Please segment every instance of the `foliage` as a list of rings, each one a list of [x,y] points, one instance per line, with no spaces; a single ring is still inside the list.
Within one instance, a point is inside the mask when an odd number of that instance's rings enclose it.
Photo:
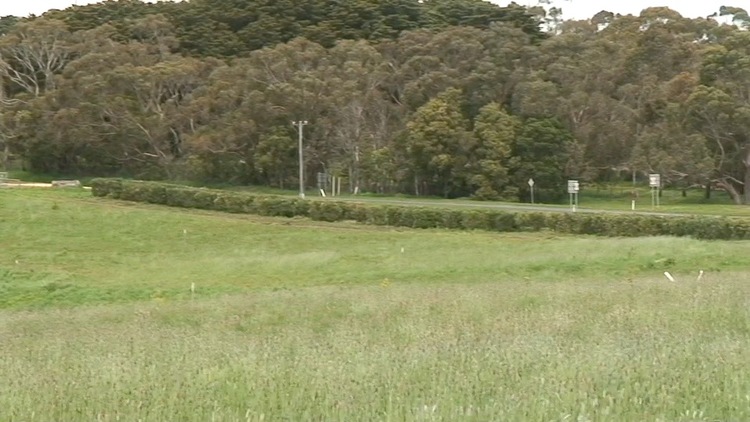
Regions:
[[[625,237],[656,236],[688,236],[700,239],[750,239],[750,222],[745,219],[736,219],[713,217],[667,217],[656,215],[644,215],[576,213],[509,212],[478,210],[458,210],[401,206],[383,206],[345,202],[313,200],[267,195],[253,195],[237,192],[186,187],[155,182],[132,181],[117,179],[95,179],[91,182],[93,196],[116,198],[124,200],[235,213],[244,213],[280,217],[308,217],[313,220],[330,222],[351,220],[368,224],[416,228],[438,228],[508,232],[550,230],[562,233]]]
[[[170,22],[175,28],[180,52],[197,56],[232,57],[245,55],[251,51],[287,42],[298,37],[304,37],[328,47],[343,39],[357,39],[376,40],[396,37],[403,31],[425,28],[443,28],[457,25],[487,28],[494,22],[510,22],[530,35],[540,39],[544,37],[534,18],[521,7],[501,7],[482,0],[441,1],[393,0],[382,1],[364,0],[341,2],[332,2],[325,0],[313,0],[302,3],[286,0],[245,0],[230,2],[218,0],[202,0],[186,2],[160,2],[153,4],[137,0],[108,0],[100,3],[48,12],[43,17],[63,21],[74,31],[90,30],[105,24],[113,24],[117,30],[117,40],[134,39],[133,22],[159,13],[169,17]]]
[[[512,167],[516,185],[523,200],[530,195],[528,181],[532,178],[535,182],[535,190],[540,202],[548,202],[557,201],[565,196],[565,176],[580,176],[566,174],[566,165],[569,159],[573,143],[573,137],[557,120],[530,118],[524,125],[513,145],[513,158]]]
[[[417,110],[407,125],[407,144],[406,149],[417,187],[417,193],[439,193],[445,197],[455,196],[461,189],[464,176],[464,168],[469,165],[467,160],[472,140],[468,128],[469,124],[462,114],[460,106],[461,96],[460,92],[454,89],[449,89]]]
[[[2,18],[0,45],[0,160],[6,168],[14,161],[35,172],[161,180],[188,180],[195,183],[255,184],[283,188],[297,184],[297,135],[291,121],[307,120],[303,138],[304,179],[312,186],[319,173],[342,178],[343,191],[529,200],[528,178],[534,178],[536,200],[549,203],[565,200],[565,178],[573,177],[586,184],[634,178],[644,182],[648,173],[659,172],[666,186],[722,188],[738,203],[750,202],[749,123],[746,12],[727,6],[716,13],[733,17],[736,26],[721,25],[712,19],[688,19],[667,8],[647,8],[638,16],[622,16],[603,11],[585,22],[561,21],[559,9],[501,7],[481,0],[293,1],[240,0],[143,3],[139,0],[109,1],[24,19]]]

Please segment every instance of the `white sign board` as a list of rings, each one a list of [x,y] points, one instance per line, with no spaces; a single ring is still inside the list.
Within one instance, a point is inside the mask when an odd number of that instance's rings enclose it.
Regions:
[[[579,182],[576,180],[569,180],[568,183],[568,193],[573,194],[578,193],[579,191]]]
[[[655,188],[657,188],[661,186],[660,179],[660,174],[650,174],[649,177],[649,183],[650,187]]]
[[[528,181],[528,185],[531,187],[533,187],[535,183],[533,179],[534,178],[530,178]]]

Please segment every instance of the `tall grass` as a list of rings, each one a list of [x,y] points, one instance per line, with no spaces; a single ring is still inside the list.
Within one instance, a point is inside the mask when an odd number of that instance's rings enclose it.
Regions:
[[[750,367],[746,364],[750,338],[748,312],[749,278],[742,276],[678,284],[646,281],[549,284],[520,282],[462,285],[389,285],[345,288],[321,287],[235,296],[209,300],[0,314],[0,418],[4,420],[181,420],[185,421],[308,420],[370,421],[375,420],[747,420],[750,416]]]
[[[624,239],[403,230],[225,215],[96,200],[77,192],[0,191],[0,309],[0,415],[0,420],[203,421],[449,421],[750,420],[750,302],[750,281],[746,264],[750,242],[708,242],[670,238]],[[663,270],[674,272],[679,283],[666,282]],[[700,268],[707,272],[700,282],[694,280]]]

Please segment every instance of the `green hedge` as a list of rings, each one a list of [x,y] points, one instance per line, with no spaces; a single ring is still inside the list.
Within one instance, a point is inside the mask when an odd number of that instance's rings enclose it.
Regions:
[[[91,183],[94,196],[188,208],[193,208],[226,212],[281,217],[307,217],[319,221],[354,221],[366,224],[415,228],[438,228],[511,232],[549,230],[561,233],[627,237],[646,236],[689,236],[700,239],[750,239],[750,220],[703,216],[668,217],[652,215],[573,213],[519,212],[468,209],[463,210],[429,207],[387,206],[325,200],[303,200],[298,198],[267,195],[256,195],[227,191],[188,187],[163,183],[112,179],[94,179]]]

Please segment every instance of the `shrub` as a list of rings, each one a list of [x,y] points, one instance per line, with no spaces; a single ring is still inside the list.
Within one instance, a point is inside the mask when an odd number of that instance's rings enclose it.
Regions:
[[[214,210],[232,213],[239,213],[256,214],[256,208],[254,203],[255,197],[251,195],[247,195],[231,192],[227,193],[219,193],[214,201]]]
[[[449,229],[463,229],[463,216],[462,211],[446,209],[447,210],[442,210],[442,225],[441,227]]]
[[[514,232],[519,230],[516,224],[516,216],[512,213],[501,211],[491,211],[487,213],[491,230],[501,232]]]
[[[413,222],[411,227],[424,229],[433,228],[440,228],[444,227],[442,210],[434,208],[428,208],[416,207],[410,209]]]
[[[199,191],[194,193],[193,198],[194,208],[212,210],[215,208],[215,201],[220,193],[212,191],[205,190],[207,191]]]
[[[363,223],[367,221],[367,207],[363,205],[359,204],[347,204],[347,206],[343,208],[344,213],[343,220],[351,220]]]
[[[538,212],[520,212],[515,214],[515,226],[521,230],[528,231],[539,231],[543,228],[547,227],[547,215],[549,214]]]
[[[366,218],[365,223],[373,225],[388,225],[388,206],[382,206],[374,205],[376,206],[366,207]]]
[[[166,205],[176,207],[193,208],[194,204],[193,199],[195,194],[195,190],[191,188],[175,187],[167,190],[166,195]]]
[[[341,203],[322,201],[315,201],[309,204],[309,215],[311,219],[319,221],[335,222],[344,220],[346,205]]]
[[[236,213],[258,214],[266,216],[291,217],[301,216],[328,222],[350,220],[373,225],[385,225],[418,228],[439,228],[498,231],[502,232],[551,230],[562,233],[628,237],[664,235],[679,236],[690,236],[700,239],[750,239],[750,220],[709,217],[668,217],[653,215],[523,212],[507,212],[495,210],[464,210],[421,207],[387,206],[345,202],[303,200],[298,198],[264,195],[255,195],[161,183],[100,178],[91,180],[93,196],[168,205],[176,207],[204,209]]]
[[[492,230],[492,224],[490,220],[490,215],[486,211],[476,210],[467,210],[462,212],[462,228],[469,230]]]
[[[267,196],[257,197],[255,202],[257,205],[257,213],[264,216],[283,217],[292,217],[297,216],[299,211],[302,207],[298,206],[296,202],[302,199],[292,199],[284,197]]]
[[[123,183],[122,179],[112,179],[98,178],[94,179],[90,182],[92,189],[92,194],[97,197],[107,197],[115,199],[119,199],[122,188]]]

